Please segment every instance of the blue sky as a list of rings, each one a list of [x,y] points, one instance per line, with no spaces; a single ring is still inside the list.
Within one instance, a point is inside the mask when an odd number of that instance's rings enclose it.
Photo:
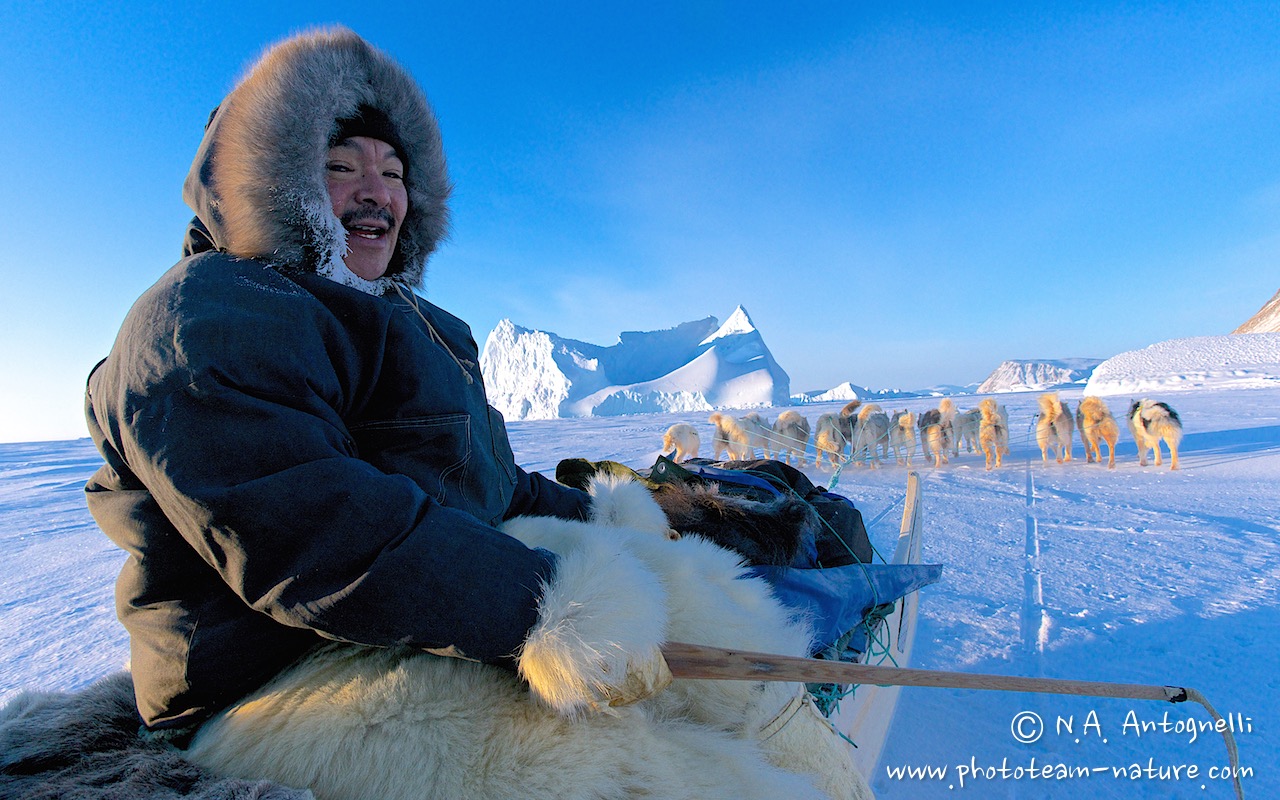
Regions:
[[[0,189],[0,442],[84,436],[80,407],[84,375],[107,350],[130,303],[176,260],[186,220],[180,189],[208,113],[263,48],[294,30],[343,22],[403,62],[422,82],[440,118],[455,186],[453,234],[431,263],[426,295],[470,322],[479,342],[500,318],[604,345],[624,330],[657,329],[746,306],[797,391],[827,388],[846,380],[880,389],[977,382],[1006,358],[1106,357],[1169,338],[1228,333],[1280,289],[1280,7],[1274,3],[980,4],[522,3],[485,10],[459,4],[238,3],[17,3],[0,0]]]

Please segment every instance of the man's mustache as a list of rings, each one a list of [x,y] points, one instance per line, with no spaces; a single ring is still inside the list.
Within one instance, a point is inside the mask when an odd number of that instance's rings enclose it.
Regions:
[[[396,225],[395,218],[387,208],[362,207],[344,213],[340,219],[341,224],[345,227],[371,221],[378,221],[386,223],[388,230]]]

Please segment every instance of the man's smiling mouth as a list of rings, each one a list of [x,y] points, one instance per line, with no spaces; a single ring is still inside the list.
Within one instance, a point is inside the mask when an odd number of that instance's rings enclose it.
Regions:
[[[349,234],[364,239],[374,241],[384,238],[394,226],[394,218],[388,209],[371,209],[366,207],[350,211],[343,215],[340,221]]]
[[[346,228],[349,232],[361,238],[373,240],[379,239],[385,235],[388,229],[384,228],[365,225],[353,225]]]

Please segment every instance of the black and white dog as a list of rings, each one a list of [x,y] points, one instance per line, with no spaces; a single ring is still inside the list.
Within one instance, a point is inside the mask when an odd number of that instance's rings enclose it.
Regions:
[[[1160,442],[1163,441],[1170,451],[1171,469],[1178,469],[1178,449],[1183,433],[1183,427],[1179,416],[1175,410],[1166,403],[1143,399],[1131,404],[1127,415],[1129,428],[1137,443],[1140,465],[1147,466],[1147,450],[1154,450],[1156,467],[1162,465]]]

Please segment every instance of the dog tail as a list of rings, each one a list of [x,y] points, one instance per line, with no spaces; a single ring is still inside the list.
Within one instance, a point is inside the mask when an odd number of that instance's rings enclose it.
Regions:
[[[979,404],[979,408],[982,415],[983,420],[990,423],[999,419],[997,407],[997,401],[993,398],[986,398]]]
[[[1143,401],[1140,410],[1140,418],[1145,429],[1149,432],[1176,443],[1182,439],[1182,426],[1180,418],[1170,406],[1162,402]]]
[[[1050,392],[1041,395],[1038,399],[1042,418],[1046,423],[1052,423],[1056,421],[1061,414],[1061,405],[1057,392]]]

